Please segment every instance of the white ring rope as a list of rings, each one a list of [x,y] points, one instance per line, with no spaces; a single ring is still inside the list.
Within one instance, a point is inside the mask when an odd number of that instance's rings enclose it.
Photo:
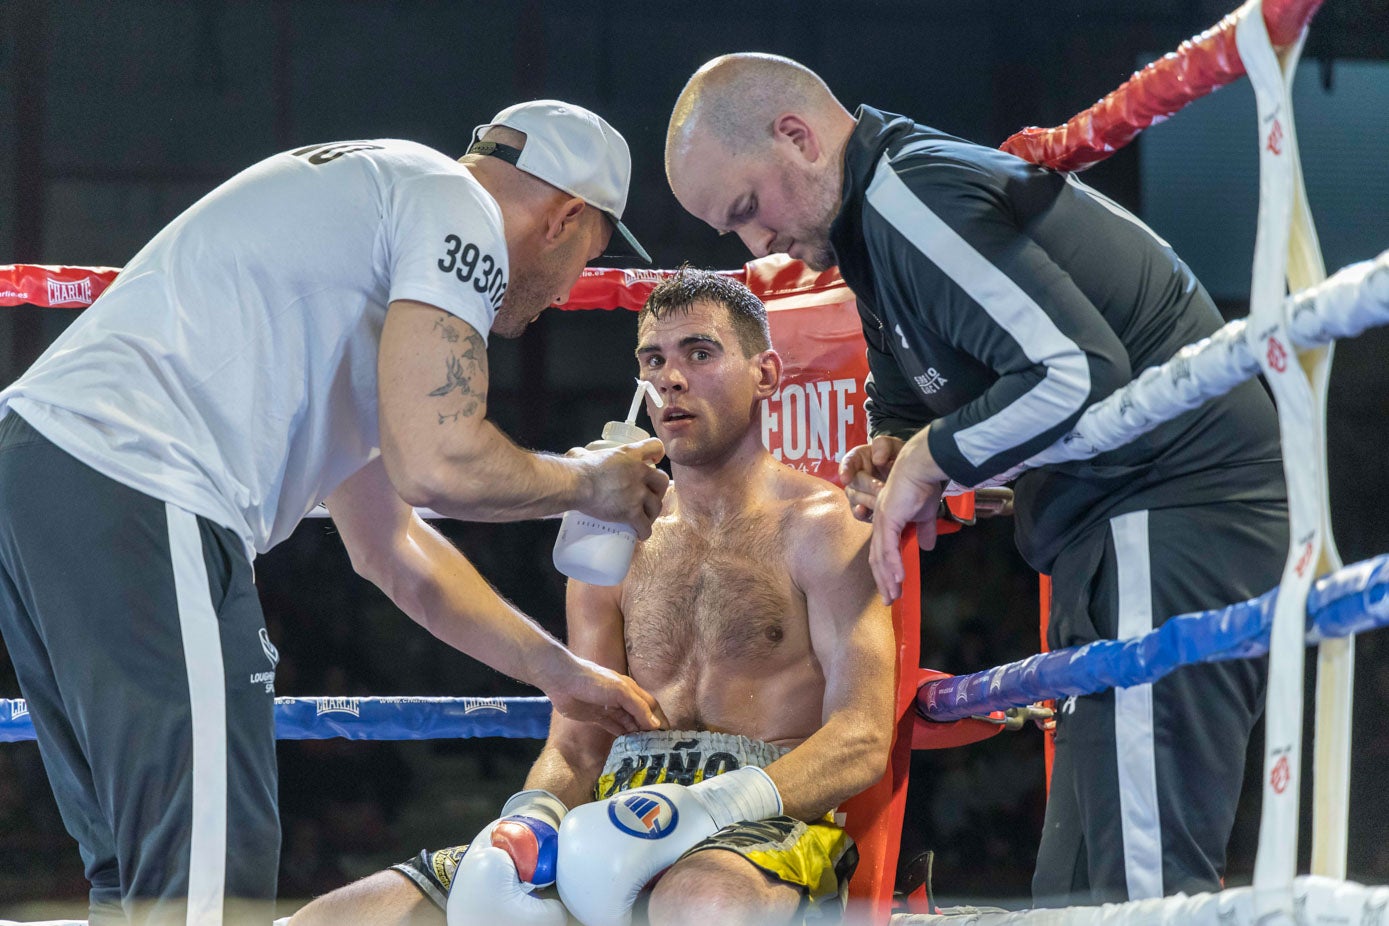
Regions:
[[[946,915],[916,915],[893,917],[892,926],[1261,926],[1264,922],[1255,909],[1254,888],[1244,887],[1190,896],[1185,895],[1093,907],[1031,910],[1005,913],[979,912],[963,916],[964,910]],[[1366,926],[1383,923],[1389,904],[1389,887],[1372,887],[1319,876],[1298,876],[1292,884],[1293,909],[1291,921],[1299,926]]]
[[[1145,370],[1133,381],[1087,409],[1070,432],[1051,446],[1001,475],[969,488],[952,483],[950,491],[959,492],[1009,483],[1025,471],[1046,465],[1087,459],[1126,444],[1163,423],[1261,373],[1258,356],[1247,340],[1248,318],[1231,321],[1207,338],[1184,348],[1166,363]],[[1389,250],[1374,258],[1345,267],[1321,284],[1287,298],[1290,337],[1298,349],[1322,348],[1336,339],[1356,336],[1371,328],[1389,325]]]
[[[1250,0],[1240,9],[1236,35],[1239,50],[1256,97],[1258,118],[1255,128],[1260,160],[1260,194],[1250,298],[1250,324],[1245,332],[1276,402],[1288,498],[1290,542],[1271,628],[1265,718],[1263,801],[1254,875],[1254,911],[1269,922],[1293,922],[1302,759],[1304,657],[1302,643],[1307,593],[1321,568],[1329,535],[1324,446],[1324,388],[1329,377],[1330,348],[1318,349],[1299,357],[1289,331],[1289,315],[1285,310],[1289,248],[1293,234],[1294,203],[1302,194],[1289,82],[1302,48],[1302,37],[1281,58],[1274,50],[1261,13],[1261,0]]]

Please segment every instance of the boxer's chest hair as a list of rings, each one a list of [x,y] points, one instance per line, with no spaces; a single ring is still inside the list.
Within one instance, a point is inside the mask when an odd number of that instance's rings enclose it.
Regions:
[[[645,545],[623,592],[626,646],[630,660],[657,674],[679,673],[683,667],[708,660],[742,660],[773,655],[789,636],[802,639],[806,632],[795,625],[805,623],[803,604],[793,603],[794,590],[786,569],[782,520],[765,512],[726,521],[713,537],[682,524],[656,533]]]

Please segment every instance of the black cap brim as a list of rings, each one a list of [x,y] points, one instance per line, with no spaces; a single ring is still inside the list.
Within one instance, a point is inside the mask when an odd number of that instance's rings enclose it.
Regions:
[[[652,262],[650,255],[620,219],[610,214],[605,213],[614,225],[615,232],[610,238],[608,246],[601,257],[609,258],[637,259],[649,266]]]

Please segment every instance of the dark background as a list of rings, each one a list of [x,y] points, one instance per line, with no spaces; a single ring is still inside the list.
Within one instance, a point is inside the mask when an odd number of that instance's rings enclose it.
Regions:
[[[241,168],[280,149],[339,139],[396,136],[460,154],[472,127],[519,98],[558,97],[589,106],[613,121],[631,143],[636,168],[627,220],[661,266],[737,267],[749,257],[735,239],[719,239],[677,207],[664,182],[660,151],[670,107],[689,73],[714,54],[762,49],[796,57],[818,70],[850,107],[865,101],[993,146],[1024,125],[1058,123],[1114,87],[1138,64],[1219,20],[1233,1],[1077,0],[1070,2],[637,2],[633,0],[521,0],[491,3],[248,0],[244,2],[52,2],[7,0],[0,16],[0,261],[119,265],[193,200]],[[281,744],[282,897],[305,898],[430,846],[469,839],[519,784],[538,741],[481,740],[402,744],[326,742]],[[328,522],[310,521],[255,565],[270,633],[283,655],[277,686],[281,695],[447,694],[492,695],[533,693],[435,642],[353,573]],[[1025,897],[1043,808],[1041,736],[1031,729],[965,749],[916,757],[903,856],[935,848],[937,888],[947,897]],[[518,342],[494,342],[492,414],[523,445],[559,450],[591,439],[629,401],[634,318],[627,312],[548,313]],[[1036,651],[1036,582],[1013,552],[1008,524],[998,522],[947,539],[924,563],[923,663],[958,673],[983,668]],[[1382,359],[1389,342],[1381,332],[1338,348],[1329,437],[1335,526],[1347,562],[1389,550],[1382,430],[1389,421]],[[37,915],[36,899],[84,897],[76,846],[61,827],[33,744],[0,747],[0,916]],[[1389,882],[1389,820],[1376,786],[1386,767],[1389,677],[1381,634],[1359,640],[1350,875],[1373,883]],[[548,561],[555,524],[443,527],[505,595],[557,632],[562,630],[562,583]],[[1389,58],[1389,16],[1381,0],[1329,0],[1307,45],[1309,85],[1299,108],[1336,98],[1338,70]],[[1316,186],[1308,173],[1314,201],[1359,201],[1365,212],[1331,217],[1338,231],[1365,223],[1360,245],[1326,257],[1332,267],[1380,252],[1387,203],[1363,192],[1385,189],[1386,114],[1371,110],[1355,128],[1371,155]],[[0,382],[12,381],[73,316],[67,310],[0,309]],[[1182,182],[1145,183],[1143,142],[1089,172],[1085,179],[1144,216],[1146,197],[1183,197]],[[1231,883],[1248,882],[1256,843],[1258,751],[1231,851]],[[1249,266],[1247,246],[1185,254],[1200,274]],[[0,697],[19,695],[11,669],[0,654]],[[1223,293],[1227,317],[1245,314],[1239,293]],[[82,536],[72,537],[74,568],[84,555]],[[1181,228],[1157,228],[1180,249]],[[1199,225],[1203,204],[1184,201]]]

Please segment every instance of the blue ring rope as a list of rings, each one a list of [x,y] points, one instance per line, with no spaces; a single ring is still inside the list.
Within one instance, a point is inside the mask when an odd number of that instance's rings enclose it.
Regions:
[[[1278,588],[1256,598],[1221,608],[1173,617],[1146,635],[1122,641],[1104,640],[1031,657],[984,671],[927,682],[918,692],[917,708],[928,720],[951,721],[1048,699],[1095,693],[1114,687],[1128,687],[1155,681],[1180,666],[1266,655]],[[1334,571],[1316,582],[1308,598],[1308,644],[1389,625],[1389,553]]]
[[[1149,683],[1182,665],[1254,657],[1266,653],[1277,588],[1256,598],[1222,608],[1174,617],[1147,635],[1123,641],[1103,640],[1079,647],[1039,655],[977,673],[936,680],[923,685],[918,694],[918,710],[931,720],[949,721],[1039,701]],[[551,709],[547,698],[312,697],[275,699],[276,737],[282,739],[406,740],[483,737],[544,738],[548,732]],[[1341,569],[1317,581],[1308,599],[1308,644],[1389,625],[1389,553]],[[0,699],[0,742],[32,740],[36,735],[24,701]]]
[[[544,739],[548,733],[552,706],[546,697],[487,698],[483,697],[283,697],[275,699],[275,732],[277,739],[287,739],[420,740],[454,738],[495,737]],[[35,732],[25,701],[0,699],[0,742],[14,742],[35,739]]]

